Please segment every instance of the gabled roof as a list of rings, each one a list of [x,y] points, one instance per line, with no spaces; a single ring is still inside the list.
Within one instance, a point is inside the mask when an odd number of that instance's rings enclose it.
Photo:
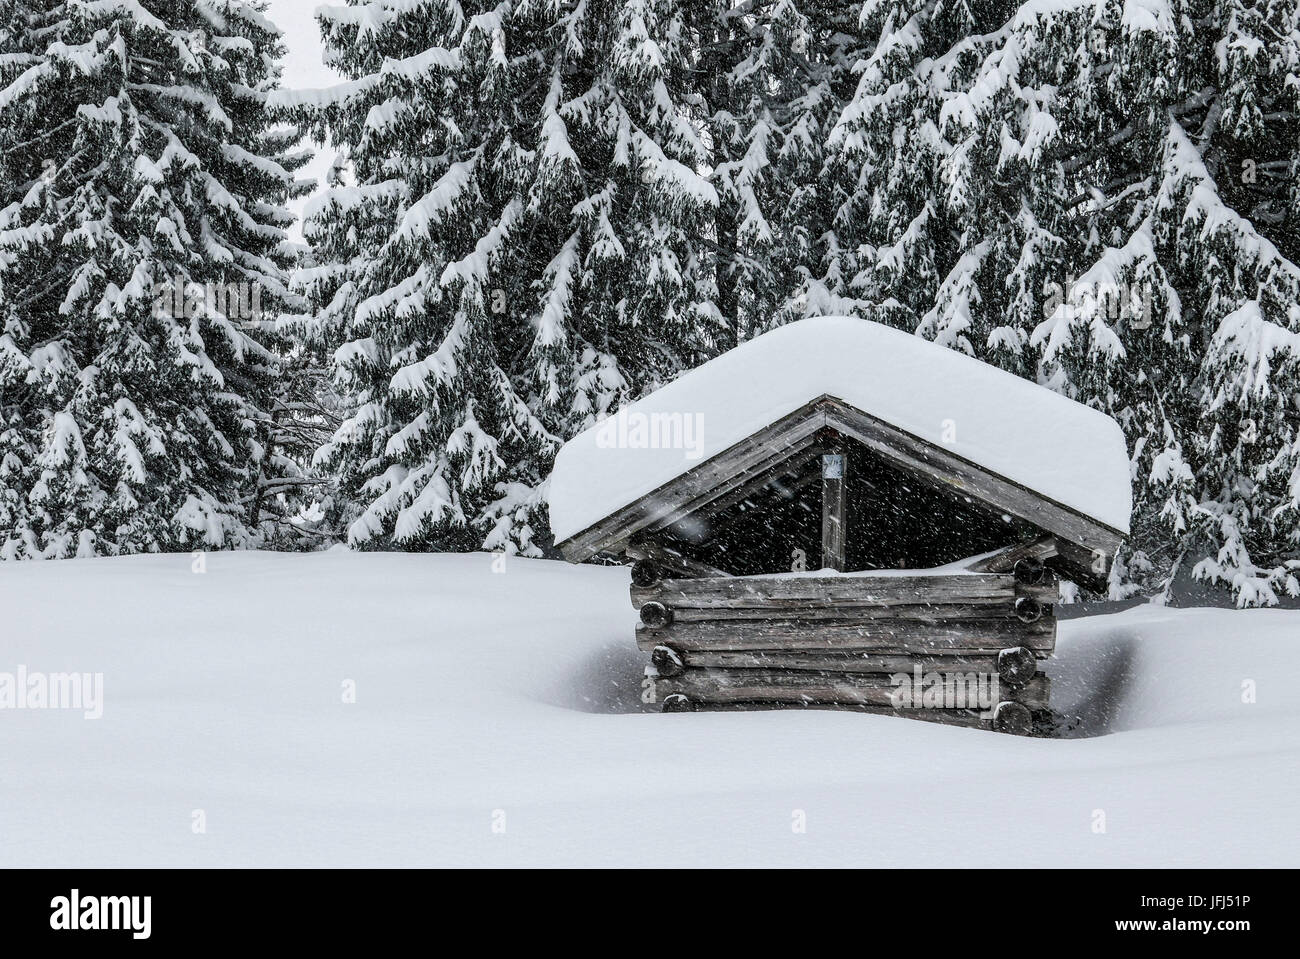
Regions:
[[[683,518],[700,505],[702,492],[735,487],[757,471],[810,444],[816,431],[827,426],[859,440],[893,461],[1089,549],[1111,550],[1127,532],[1131,502],[1128,457],[1121,429],[1109,417],[1026,380],[920,338],[854,317],[819,317],[796,322],[764,334],[695,369],[574,438],[560,450],[550,482],[551,526],[565,555],[578,560],[624,541],[638,530]]]

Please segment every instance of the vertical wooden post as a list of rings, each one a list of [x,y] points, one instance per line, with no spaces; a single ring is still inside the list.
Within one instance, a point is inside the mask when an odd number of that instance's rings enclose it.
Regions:
[[[822,567],[844,572],[846,539],[845,522],[846,505],[845,490],[845,477],[847,466],[847,455],[842,449],[833,448],[822,456]]]

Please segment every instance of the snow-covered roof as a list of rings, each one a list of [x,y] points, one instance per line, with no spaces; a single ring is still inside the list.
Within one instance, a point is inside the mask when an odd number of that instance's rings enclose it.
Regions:
[[[1120,532],[1128,532],[1131,503],[1129,464],[1123,433],[1112,418],[1034,383],[916,336],[856,317],[816,317],[792,323],[761,335],[706,363],[570,440],[559,452],[550,481],[550,516],[557,542],[563,542],[822,395],[830,395],[925,442],[944,449]]]

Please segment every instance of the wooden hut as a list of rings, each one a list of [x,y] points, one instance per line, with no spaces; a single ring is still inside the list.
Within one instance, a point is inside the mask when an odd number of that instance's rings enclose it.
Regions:
[[[1037,665],[1054,650],[1058,580],[1104,586],[1111,558],[1129,529],[1129,462],[1120,428],[1105,415],[958,352],[862,319],[829,316],[790,324],[751,340],[625,408],[566,444],[558,456],[550,487],[552,526],[564,557],[576,562],[602,557],[633,562],[631,599],[640,616],[635,639],[648,656],[654,698],[667,710],[780,706],[848,707],[1024,733],[1048,706],[1049,683]]]

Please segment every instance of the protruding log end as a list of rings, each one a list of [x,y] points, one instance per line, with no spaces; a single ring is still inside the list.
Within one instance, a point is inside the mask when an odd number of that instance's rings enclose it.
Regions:
[[[695,706],[685,695],[678,693],[673,693],[663,699],[661,707],[661,711],[666,713],[679,712],[694,712]]]
[[[1013,571],[1016,580],[1023,584],[1032,586],[1045,584],[1050,574],[1048,570],[1041,560],[1035,557],[1026,557],[1020,559],[1014,564]]]
[[[1015,647],[999,651],[997,663],[998,673],[1002,682],[1015,686],[1022,685],[1032,679],[1037,670],[1037,659],[1032,651],[1024,647]]]
[[[1015,602],[1015,615],[1023,624],[1033,624],[1043,617],[1043,606],[1038,600],[1031,597],[1018,597]]]
[[[997,731],[1017,735],[1028,735],[1032,730],[1032,716],[1028,708],[1018,702],[1004,701],[998,704],[994,713],[994,727]]]
[[[651,662],[660,676],[670,678],[678,675],[684,670],[684,663],[679,653],[670,646],[658,645],[653,650],[651,654]]]
[[[655,601],[651,601],[644,604],[640,610],[640,621],[649,628],[659,628],[669,625],[673,619],[672,611],[662,603]]]
[[[642,558],[634,563],[631,570],[631,580],[636,587],[647,588],[656,585],[662,578],[662,570],[655,562]]]

